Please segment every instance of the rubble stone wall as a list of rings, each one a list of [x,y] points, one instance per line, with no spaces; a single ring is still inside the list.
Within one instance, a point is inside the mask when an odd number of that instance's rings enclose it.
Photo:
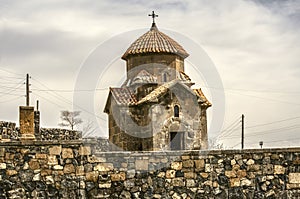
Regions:
[[[36,141],[0,143],[0,198],[94,198],[231,198],[300,198],[300,148],[274,149],[198,151],[140,152],[100,152],[96,147],[98,142],[91,140],[86,142],[70,140],[71,141]]]
[[[40,129],[39,133],[35,135],[37,141],[38,140],[78,140],[82,138],[82,132],[73,130],[56,128],[40,128]],[[0,141],[4,141],[6,142],[19,140],[21,137],[20,130],[17,126],[16,128],[16,123],[3,121],[0,121]]]
[[[12,122],[0,121],[0,140],[5,139],[17,140],[19,137],[19,130],[20,129],[16,128],[16,124]]]

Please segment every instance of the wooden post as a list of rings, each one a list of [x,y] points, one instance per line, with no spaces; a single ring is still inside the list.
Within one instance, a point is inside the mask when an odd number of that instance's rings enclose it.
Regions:
[[[244,116],[242,113],[242,130],[241,143],[241,148],[244,149]]]
[[[29,74],[27,74],[26,77],[26,106],[29,106],[30,103],[28,102],[30,101],[29,96],[30,91],[29,90]]]

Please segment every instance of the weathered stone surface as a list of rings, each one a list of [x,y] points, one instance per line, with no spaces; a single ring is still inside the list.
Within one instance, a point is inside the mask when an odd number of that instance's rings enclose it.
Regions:
[[[72,148],[63,148],[62,151],[62,157],[63,159],[70,158],[70,159],[74,157],[73,155],[73,151]]]
[[[233,187],[239,187],[240,185],[240,179],[238,178],[231,178],[230,181],[230,186]]]
[[[90,155],[89,157],[88,155],[88,162],[91,163],[101,163],[106,162],[106,158],[100,157],[94,155]]]
[[[112,163],[101,163],[97,164],[94,168],[94,171],[110,171],[114,169],[112,168],[114,168]]]
[[[235,178],[236,176],[236,172],[235,172],[231,170],[232,171],[225,171],[225,176],[227,176],[229,178]]]
[[[189,187],[195,187],[196,185],[196,183],[194,179],[186,179],[186,186]]]
[[[175,178],[176,172],[175,170],[167,170],[166,173],[166,178]]]
[[[182,162],[172,162],[171,164],[171,168],[175,170],[181,170],[182,168]]]
[[[49,154],[52,155],[60,155],[62,150],[62,149],[61,145],[57,146],[53,146],[49,148]]]
[[[54,180],[53,176],[46,176],[46,183],[49,184],[54,184]]]
[[[184,177],[188,179],[192,178],[196,178],[197,174],[193,172],[186,172],[185,174],[184,172]]]
[[[209,174],[210,173],[200,173],[200,176],[205,179],[208,178]]]
[[[63,170],[64,168],[64,167],[60,165],[57,165],[53,166],[53,169],[56,170]]]
[[[58,160],[57,160],[56,156],[52,155],[49,155],[48,158],[48,165],[57,165],[58,164]]]
[[[126,178],[129,179],[130,178],[134,178],[135,176],[136,171],[133,169],[129,170],[128,170],[126,174]]]
[[[93,171],[91,172],[87,172],[85,175],[87,181],[97,182],[98,180],[98,175],[99,175],[97,171]]]
[[[183,180],[183,178],[173,178],[172,181],[172,185],[175,186],[181,187],[185,186],[185,184]]]
[[[36,159],[47,159],[47,154],[42,154],[38,153],[37,155],[36,153]]]
[[[66,164],[64,167],[63,172],[66,174],[71,174],[71,173],[75,174],[75,168],[73,164]]]
[[[41,176],[45,176],[50,175],[52,174],[52,170],[48,169],[45,169],[41,170]]]
[[[204,159],[199,159],[201,160],[194,160],[195,164],[195,166],[196,170],[201,171],[203,171],[205,167],[205,163]]]
[[[212,165],[210,164],[205,164],[205,172],[208,172],[206,173],[211,172],[212,168]]]
[[[182,166],[185,168],[193,168],[194,166],[194,161],[192,160],[186,160],[182,162]]]
[[[84,166],[80,165],[82,166],[77,166],[76,168],[76,172],[75,170],[77,176],[81,176],[85,175],[84,168]]]
[[[255,162],[253,159],[249,159],[246,164],[248,165],[252,165],[256,163]]]
[[[123,172],[115,174],[111,174],[111,181],[124,181],[126,178],[126,174]]]
[[[0,170],[6,169],[7,167],[6,168],[6,163],[0,163]]]
[[[6,175],[8,176],[12,176],[17,174],[18,172],[15,170],[6,170]]]
[[[79,155],[85,156],[86,155],[91,155],[91,147],[89,146],[81,146],[79,149]]]
[[[266,153],[261,153],[265,149],[238,151],[226,151],[209,152],[210,154],[199,155],[200,151],[185,151],[185,155],[181,156],[176,152],[168,152],[167,157],[164,153],[148,152],[140,153],[116,152],[96,153],[94,157],[98,157],[95,161],[91,161],[92,155],[79,155],[80,144],[60,144],[56,145],[52,143],[48,146],[41,143],[38,145],[6,145],[4,154],[0,158],[0,198],[32,198],[36,199],[51,198],[171,198],[239,198],[296,198],[300,196],[300,174],[299,165],[294,163],[300,153],[300,149],[274,150],[266,149]],[[62,158],[62,152],[54,152],[54,146],[63,149],[72,149],[73,158]],[[148,170],[136,170],[136,160],[148,163]],[[192,168],[189,159],[194,163]],[[233,159],[236,164],[231,164]],[[18,187],[23,187],[17,192]]]
[[[236,173],[237,177],[242,178],[247,176],[247,174],[246,170],[240,170],[236,171]]]
[[[274,165],[274,174],[284,174],[285,172],[285,168],[281,165]]]
[[[101,183],[97,186],[102,189],[105,188],[107,189],[111,187],[111,183],[102,183],[104,184]]]
[[[241,186],[253,186],[253,184],[251,180],[245,178],[241,180]]]
[[[300,184],[300,173],[289,173],[288,178],[289,176],[289,183],[295,183]]]
[[[287,189],[300,189],[300,183],[294,184],[287,183],[289,184],[286,185]]]
[[[40,168],[40,164],[39,163],[36,159],[32,159],[31,161],[29,161],[28,165],[29,163],[29,167],[31,170],[35,170]]]
[[[39,173],[37,174],[35,174],[32,179],[32,181],[40,181],[41,179],[41,174]]]
[[[148,160],[136,160],[135,163],[135,169],[138,170],[148,170],[148,166],[149,162]]]

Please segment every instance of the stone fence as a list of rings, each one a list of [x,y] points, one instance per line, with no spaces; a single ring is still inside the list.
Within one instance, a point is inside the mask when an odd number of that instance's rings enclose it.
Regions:
[[[33,141],[0,143],[0,198],[71,198],[184,198],[274,198],[300,198],[300,148],[274,149],[199,151],[136,152],[100,152],[96,148],[97,142],[92,140],[86,142],[74,141]]]
[[[35,133],[35,139],[38,140],[77,140],[82,139],[82,132],[78,131],[65,129],[55,128],[40,128],[38,133]],[[20,140],[21,137],[19,128],[17,128],[15,123],[11,122],[0,121],[0,141],[2,141],[6,142]]]
[[[36,134],[36,139],[39,140],[75,140],[82,139],[82,133],[78,131],[65,129],[53,128],[41,128],[39,134]]]
[[[12,122],[10,122],[0,121],[0,140],[17,140],[19,137],[19,130],[20,129],[16,128],[16,124]]]

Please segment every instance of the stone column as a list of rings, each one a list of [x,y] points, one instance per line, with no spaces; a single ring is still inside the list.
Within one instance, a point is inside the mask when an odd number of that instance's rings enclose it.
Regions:
[[[21,140],[35,140],[35,136],[34,131],[35,133],[34,126],[34,107],[26,106],[20,106],[19,109],[19,120],[20,128]]]
[[[34,126],[35,132],[34,132],[36,139],[39,139],[40,137],[40,111],[34,111]]]

